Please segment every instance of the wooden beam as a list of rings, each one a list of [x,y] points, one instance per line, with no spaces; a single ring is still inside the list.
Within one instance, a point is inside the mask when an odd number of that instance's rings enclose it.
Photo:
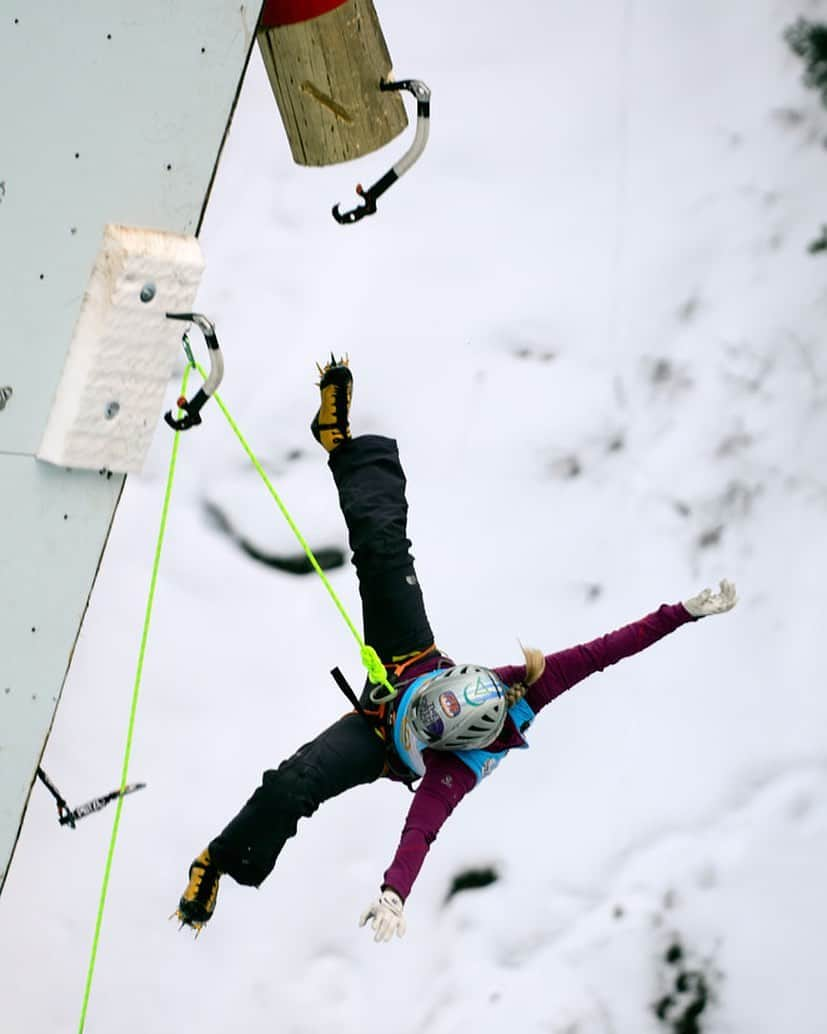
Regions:
[[[379,91],[380,80],[391,78],[391,60],[372,0],[346,0],[333,9],[316,17],[284,25],[269,25],[262,18],[257,37],[267,71],[280,110],[294,160],[300,165],[321,166],[351,160],[378,149],[406,129],[408,119],[399,94]]]

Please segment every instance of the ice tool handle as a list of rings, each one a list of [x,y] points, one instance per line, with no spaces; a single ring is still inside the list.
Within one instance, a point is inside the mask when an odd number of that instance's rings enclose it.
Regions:
[[[377,199],[395,183],[416,161],[424,150],[429,136],[430,114],[430,90],[422,81],[409,79],[394,82],[380,81],[380,89],[384,91],[397,90],[407,90],[413,93],[417,101],[417,124],[413,143],[409,149],[389,171],[370,187],[365,190],[360,183],[356,187],[356,193],[365,201],[362,205],[346,212],[341,212],[338,204],[333,206],[332,213],[337,222],[344,224],[354,223],[369,215],[374,214],[377,209]]]
[[[213,323],[203,315],[196,313],[166,313],[166,318],[195,323],[203,333],[208,350],[210,361],[210,369],[208,377],[190,400],[182,396],[177,401],[178,408],[184,411],[184,417],[174,417],[171,409],[163,415],[165,422],[176,431],[183,431],[201,423],[200,411],[208,400],[216,391],[223,377],[224,369],[223,358]],[[194,363],[191,355],[188,351],[188,358]]]

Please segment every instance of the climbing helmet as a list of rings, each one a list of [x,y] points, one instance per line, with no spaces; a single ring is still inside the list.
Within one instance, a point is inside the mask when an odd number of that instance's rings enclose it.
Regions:
[[[443,750],[467,750],[487,747],[498,737],[505,723],[507,708],[505,699],[506,687],[502,681],[492,670],[474,665],[461,665],[439,670],[414,692],[409,708],[409,721],[414,734],[429,748]]]

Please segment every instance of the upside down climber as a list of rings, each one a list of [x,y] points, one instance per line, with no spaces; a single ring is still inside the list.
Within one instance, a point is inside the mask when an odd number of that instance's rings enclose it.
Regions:
[[[269,876],[286,841],[296,833],[299,819],[313,815],[321,803],[352,788],[384,777],[416,787],[397,848],[380,882],[377,895],[361,915],[361,926],[370,922],[375,941],[386,941],[405,932],[404,906],[434,839],[459,802],[489,776],[512,749],[528,747],[526,734],[538,713],[564,692],[592,674],[645,649],[683,625],[731,609],[736,603],[735,585],[723,579],[717,594],[707,589],[685,601],[663,605],[644,617],[594,640],[547,655],[535,648],[523,648],[524,663],[491,668],[477,664],[458,664],[437,647],[426,612],[407,533],[406,481],[394,439],[376,435],[352,436],[349,421],[353,379],[347,362],[333,359],[320,372],[321,405],[311,424],[312,434],[326,451],[347,529],[362,602],[364,639],[382,658],[396,696],[377,706],[366,683],[357,710],[345,715],[275,769],[265,771],[260,785],[239,812],[194,860],[176,913],[182,923],[199,931],[214,913],[220,878],[225,875],[243,885],[258,886]]]

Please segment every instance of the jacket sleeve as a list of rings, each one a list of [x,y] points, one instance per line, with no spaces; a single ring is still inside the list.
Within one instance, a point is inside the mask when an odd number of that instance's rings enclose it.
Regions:
[[[639,652],[647,648],[682,625],[695,620],[680,603],[671,605],[664,605],[641,619],[591,641],[546,656],[545,668],[541,678],[530,687],[525,698],[535,714],[558,696],[588,676]],[[496,669],[508,686],[525,677],[525,666]]]
[[[426,750],[423,755],[426,771],[414,795],[394,858],[384,875],[382,889],[388,888],[395,891],[404,901],[408,896],[429,849],[445,821],[465,795],[476,785],[476,779],[472,771],[452,753]]]

